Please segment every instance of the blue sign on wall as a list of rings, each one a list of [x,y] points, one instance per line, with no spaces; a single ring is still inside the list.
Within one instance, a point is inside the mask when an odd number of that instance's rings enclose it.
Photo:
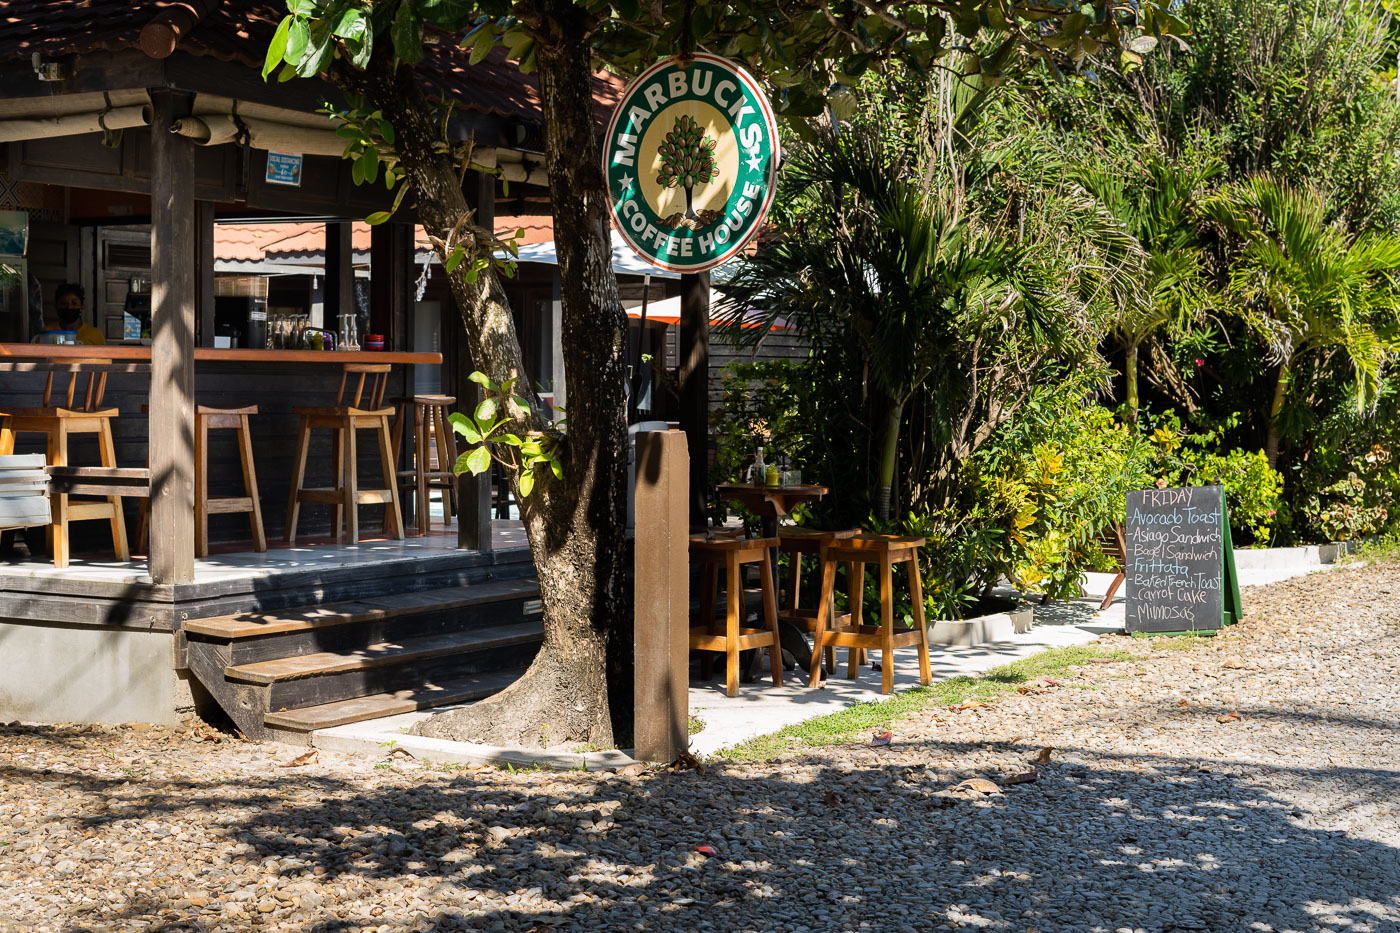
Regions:
[[[274,152],[268,152],[267,158],[266,181],[270,183],[299,186],[302,172],[303,155],[299,154],[290,154]]]

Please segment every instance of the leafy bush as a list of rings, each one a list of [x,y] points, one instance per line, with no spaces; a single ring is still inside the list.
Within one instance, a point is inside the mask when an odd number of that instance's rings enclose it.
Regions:
[[[1024,588],[1061,598],[1077,593],[1084,571],[1110,567],[1099,543],[1099,534],[1123,520],[1127,491],[1153,485],[1154,446],[1129,427],[1118,423],[1110,411],[1089,401],[1090,378],[1084,374],[1061,384],[1037,389],[1024,409],[1005,426],[977,458],[976,510],[1007,529],[1001,546],[988,555],[993,570]]]
[[[1169,487],[1220,485],[1224,487],[1233,540],[1236,546],[1248,545],[1265,546],[1271,543],[1274,526],[1282,506],[1283,476],[1269,466],[1266,454],[1262,450],[1249,452],[1236,448],[1224,453],[1217,452],[1223,445],[1226,434],[1238,426],[1242,417],[1238,412],[1195,433],[1187,429],[1174,411],[1154,417],[1144,415],[1140,423],[1157,449],[1152,471]]]
[[[1319,531],[1326,540],[1352,540],[1385,532],[1394,526],[1392,517],[1399,480],[1391,451],[1378,443],[1352,462],[1353,468],[1346,477],[1311,494],[1304,502],[1302,512],[1307,521]]]

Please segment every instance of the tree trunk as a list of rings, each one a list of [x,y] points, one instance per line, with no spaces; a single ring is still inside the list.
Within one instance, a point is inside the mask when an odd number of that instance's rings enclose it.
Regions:
[[[546,745],[585,742],[608,747],[614,742],[607,683],[607,653],[611,629],[629,622],[623,589],[626,440],[623,362],[625,323],[612,270],[605,188],[594,138],[586,13],[561,0],[541,5],[560,8],[561,21],[540,21],[551,30],[553,41],[540,43],[538,53],[551,193],[562,282],[564,352],[569,415],[561,481],[542,474],[531,496],[520,498],[517,476],[511,476],[537,570],[544,609],[544,643],[532,666],[505,691],[471,706],[427,719],[415,730],[420,734],[496,744]],[[337,78],[385,114],[396,130],[396,148],[412,183],[417,217],[431,235],[444,242],[468,208],[452,163],[432,147],[437,138],[436,111],[424,101],[406,68],[393,73],[378,55],[366,73],[343,69]],[[499,382],[525,372],[507,301],[496,273],[488,269],[467,282],[474,251],[489,248],[489,238],[468,244],[468,255],[448,277],[469,338],[474,366]],[[521,379],[516,389],[540,409],[529,379]],[[526,428],[544,428],[536,416],[513,412]]]
[[[890,515],[891,492],[897,460],[899,434],[902,421],[903,402],[890,404],[885,416],[882,428],[880,462],[875,506],[877,519],[887,521]]]
[[[1138,415],[1139,407],[1138,366],[1139,347],[1137,343],[1131,342],[1126,346],[1125,359],[1125,371],[1126,401],[1129,409],[1128,420],[1132,423],[1136,423]]]
[[[1270,468],[1277,469],[1280,444],[1280,428],[1279,419],[1284,403],[1289,372],[1288,362],[1286,361],[1280,365],[1269,415],[1266,440],[1266,457]]]

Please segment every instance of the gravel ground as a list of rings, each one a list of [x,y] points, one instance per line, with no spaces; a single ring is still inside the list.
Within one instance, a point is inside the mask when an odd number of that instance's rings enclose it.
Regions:
[[[379,763],[332,756],[289,767],[298,751],[222,740],[203,726],[186,731],[60,727],[0,729],[0,931],[289,930],[343,933],[444,930],[801,930],[1212,931],[1400,931],[1400,565],[1340,570],[1245,592],[1251,620],[1216,639],[1105,639],[1123,657],[1092,663],[986,708],[955,712],[940,708],[897,725],[889,747],[836,746],[757,765],[712,762],[705,772],[531,773],[426,768],[397,754]],[[978,776],[1004,785],[989,795],[955,785]],[[1033,773],[1037,781],[1014,784],[1007,777]]]

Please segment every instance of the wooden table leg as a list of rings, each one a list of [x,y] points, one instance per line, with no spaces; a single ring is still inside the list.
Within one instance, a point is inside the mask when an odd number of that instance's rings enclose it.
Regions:
[[[777,614],[776,598],[772,568],[765,549],[764,557],[760,562],[760,582],[762,609],[769,630],[773,640],[769,650],[770,662],[774,685],[781,687],[783,683],[783,665]]]
[[[881,615],[882,694],[889,694],[893,692],[894,655],[893,631],[894,619],[892,573],[892,563],[890,555],[888,551],[881,554],[880,567]]]
[[[851,627],[858,629],[863,623],[863,596],[865,563],[846,563],[848,583],[848,604],[850,612]],[[855,680],[858,676],[858,668],[864,661],[864,649],[850,646],[847,657],[847,677]]]
[[[910,579],[910,588],[912,600],[912,613],[919,636],[918,646],[921,684],[928,686],[931,682],[931,667],[927,627],[917,551],[908,560]]]
[[[700,620],[706,633],[715,635],[715,615],[718,592],[718,565],[712,561],[705,561],[702,565],[701,615]],[[713,676],[714,652],[705,650],[702,654],[702,677],[708,682]]]
[[[733,697],[737,695],[739,679],[739,663],[738,640],[741,627],[742,597],[742,583],[737,551],[728,551],[726,555],[726,592],[727,602],[726,625],[726,696]]]
[[[821,684],[822,660],[827,626],[834,623],[833,613],[834,597],[835,562],[826,560],[823,556],[820,560],[821,568],[821,582],[817,615],[814,630],[811,666],[809,672],[809,687],[816,688]]]

